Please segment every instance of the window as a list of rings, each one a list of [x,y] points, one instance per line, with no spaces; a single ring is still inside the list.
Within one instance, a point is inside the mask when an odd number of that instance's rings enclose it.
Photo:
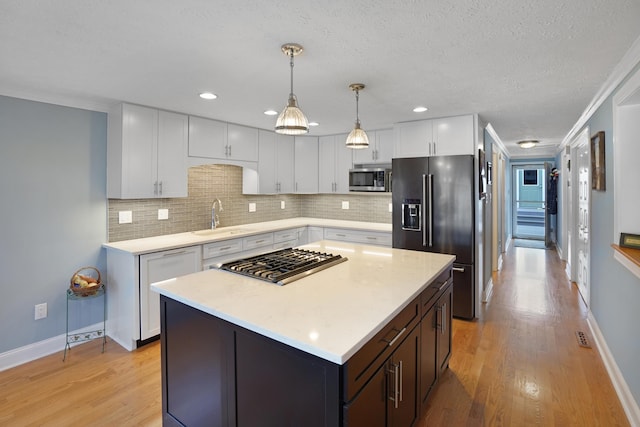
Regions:
[[[534,169],[535,170],[524,170],[523,173],[523,185],[528,185],[537,186],[538,184],[538,171]]]

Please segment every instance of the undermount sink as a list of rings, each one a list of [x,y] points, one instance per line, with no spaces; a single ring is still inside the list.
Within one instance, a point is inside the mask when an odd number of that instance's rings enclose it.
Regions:
[[[216,229],[208,229],[193,231],[191,233],[199,236],[222,235],[232,235],[245,233],[253,231],[253,229],[245,228],[218,228]]]

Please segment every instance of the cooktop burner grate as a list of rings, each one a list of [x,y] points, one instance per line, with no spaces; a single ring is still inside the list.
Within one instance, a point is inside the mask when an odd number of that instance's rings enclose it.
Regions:
[[[342,262],[347,261],[347,257],[302,249],[288,248],[244,259],[236,260],[219,265],[218,268],[235,273],[271,282],[276,284],[283,285]]]

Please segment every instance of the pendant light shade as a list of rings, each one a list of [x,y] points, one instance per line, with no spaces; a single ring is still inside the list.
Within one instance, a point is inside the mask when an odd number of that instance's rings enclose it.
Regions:
[[[292,43],[282,45],[281,49],[283,53],[290,57],[291,80],[290,92],[287,105],[280,114],[276,122],[275,131],[277,133],[291,135],[299,135],[308,133],[309,129],[308,120],[298,106],[296,97],[293,92],[293,76],[294,56],[299,55],[303,50],[302,46]]]
[[[350,85],[349,84],[350,89],[356,93],[356,120],[354,129],[350,132],[346,140],[346,147],[353,149],[364,149],[369,147],[369,142],[368,137],[365,131],[361,127],[359,117],[359,91],[364,89],[365,85],[360,83],[355,83]]]

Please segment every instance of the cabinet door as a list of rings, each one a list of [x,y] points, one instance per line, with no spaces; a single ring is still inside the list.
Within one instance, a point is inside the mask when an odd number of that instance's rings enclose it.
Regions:
[[[226,158],[227,146],[227,123],[198,117],[189,116],[189,156],[194,157],[216,158],[221,159]]]
[[[188,165],[187,161],[188,151],[188,116],[159,110],[158,123],[157,168],[157,195],[160,197],[188,197]]]
[[[227,146],[226,157],[230,159],[237,160],[257,162],[258,160],[258,129],[238,125],[229,123],[227,126]]]
[[[307,193],[314,194],[318,193],[318,137],[295,137],[295,186],[294,191],[297,193]]]
[[[335,136],[324,136],[319,138],[318,143],[318,161],[319,165],[318,170],[318,191],[321,193],[331,193],[335,192],[335,181],[336,159]]]
[[[438,309],[438,313],[436,313],[439,317],[437,325],[438,325],[438,347],[438,365],[440,372],[443,372],[448,366],[452,348],[452,306],[453,300],[452,285],[450,285],[438,301],[437,305]]]
[[[158,132],[158,110],[134,105],[124,104],[122,108],[122,154],[121,158],[122,166],[122,198],[146,198],[157,197],[154,192],[157,175],[157,157],[156,153]]]
[[[273,194],[277,192],[276,138],[276,134],[270,131],[260,130],[259,133],[258,156],[258,179],[259,181],[258,194]]]
[[[423,409],[432,388],[436,382],[438,376],[439,366],[437,359],[437,338],[436,311],[433,305],[422,319],[420,326],[421,330],[420,373],[420,404]],[[424,411],[421,408],[421,413]]]
[[[276,134],[276,160],[277,168],[276,172],[277,184],[277,193],[294,193],[294,178],[295,150],[294,146],[295,136]]]
[[[387,425],[397,427],[411,426],[415,423],[418,417],[418,407],[417,403],[418,389],[418,380],[417,376],[419,371],[418,363],[419,359],[420,328],[416,327],[400,346],[393,353],[387,365],[387,378],[388,388],[387,393],[389,398],[388,405],[389,404]]]
[[[375,161],[377,163],[386,163],[390,164],[392,161],[394,145],[394,137],[392,129],[386,129],[384,130],[380,130],[375,132],[375,148],[376,146]]]
[[[150,284],[199,271],[201,267],[201,246],[195,246],[174,250],[142,255],[140,257],[140,301],[140,341],[156,336],[160,333],[160,317],[159,294],[150,290]]]
[[[386,427],[386,421],[387,399],[386,382],[386,365],[383,365],[374,375],[371,380],[367,383],[356,397],[348,404],[343,407],[344,425],[351,427]]]
[[[440,156],[445,155],[462,155],[464,154],[471,155],[475,154],[474,134],[473,115],[466,115],[437,119],[433,120],[433,129],[435,145],[435,154]]]
[[[336,158],[335,159],[335,172],[334,180],[335,184],[334,188],[334,192],[342,194],[349,193],[349,171],[353,166],[353,153],[360,150],[354,150],[346,147],[345,142],[348,134],[342,134],[336,136],[334,141]]]
[[[396,158],[422,157],[430,155],[429,150],[429,144],[432,143],[432,122],[429,120],[405,122],[394,125],[394,146],[393,157]]]

